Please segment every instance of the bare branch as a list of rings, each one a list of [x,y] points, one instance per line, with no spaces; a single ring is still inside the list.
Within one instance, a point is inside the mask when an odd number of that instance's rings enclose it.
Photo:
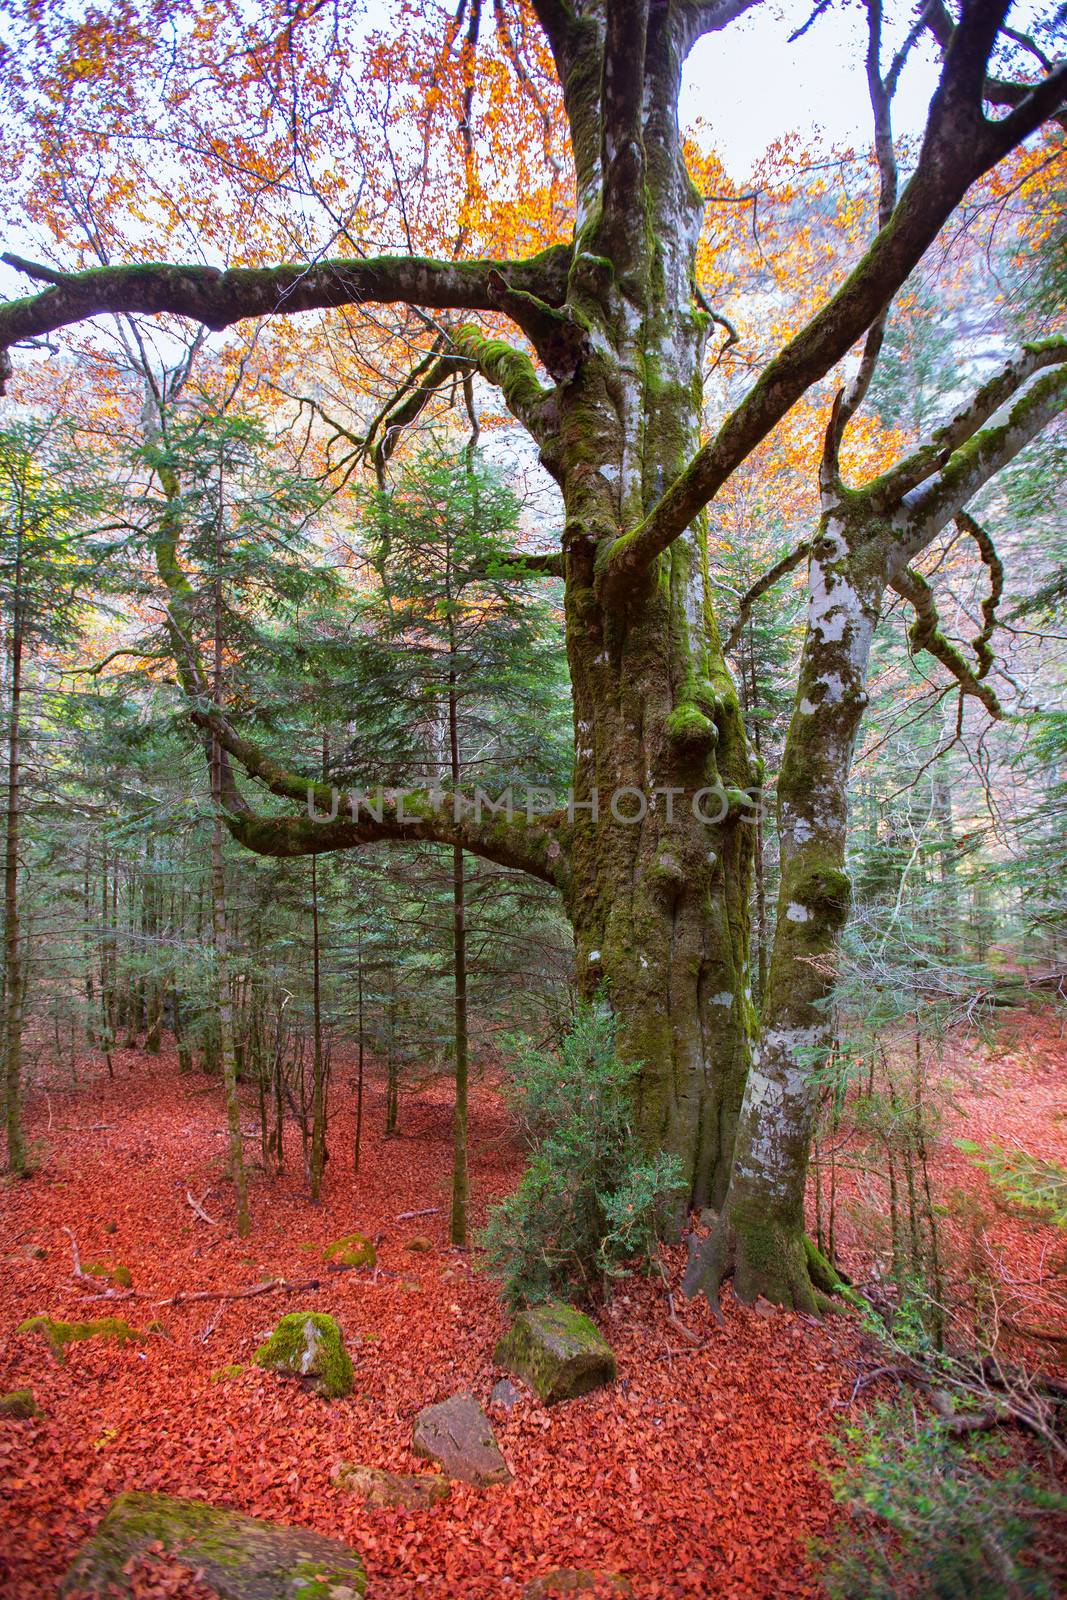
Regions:
[[[724,654],[730,654],[738,645],[754,605],[764,594],[801,563],[809,553],[811,542],[805,541],[777,562],[748,589],[739,602],[738,613],[723,646]]]

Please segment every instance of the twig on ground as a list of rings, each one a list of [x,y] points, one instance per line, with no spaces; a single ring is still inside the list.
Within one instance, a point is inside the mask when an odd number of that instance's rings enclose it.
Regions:
[[[186,1198],[196,1216],[209,1225],[217,1225],[218,1219],[211,1218],[203,1208],[203,1203],[211,1192],[209,1187],[198,1202],[190,1190],[186,1190]]]
[[[394,1220],[399,1221],[410,1220],[421,1217],[440,1213],[441,1207],[431,1207],[418,1210],[410,1211],[398,1214]]]
[[[199,1334],[200,1341],[206,1343],[216,1329],[225,1309],[225,1303],[221,1301]]]

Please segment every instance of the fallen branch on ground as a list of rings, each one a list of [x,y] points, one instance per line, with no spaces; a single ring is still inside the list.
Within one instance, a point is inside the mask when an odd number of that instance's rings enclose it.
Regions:
[[[322,1288],[322,1279],[318,1278],[296,1283],[280,1278],[229,1291],[180,1291],[176,1295],[154,1302],[155,1307],[176,1307],[181,1305],[214,1300],[235,1300],[251,1298],[274,1292],[302,1292]]]
[[[210,1225],[216,1225],[218,1219],[211,1218],[203,1208],[203,1203],[210,1192],[210,1187],[204,1194],[199,1201],[195,1198],[190,1190],[186,1190],[186,1198],[197,1217]]]

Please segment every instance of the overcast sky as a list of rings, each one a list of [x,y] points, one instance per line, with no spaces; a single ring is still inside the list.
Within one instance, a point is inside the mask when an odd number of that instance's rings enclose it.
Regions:
[[[871,118],[864,66],[866,42],[865,14],[860,4],[838,4],[818,20],[804,37],[790,44],[789,35],[810,17],[814,0],[787,0],[781,4],[760,6],[721,33],[708,36],[697,45],[688,64],[681,110],[686,124],[700,116],[710,124],[715,144],[732,177],[742,178],[771,142],[793,131],[806,141],[820,133],[828,143],[870,144]],[[894,102],[894,125],[898,135],[921,131],[937,77],[934,50],[927,44],[913,52]],[[887,64],[903,30],[889,33]],[[894,9],[906,28],[911,9],[899,3]]]

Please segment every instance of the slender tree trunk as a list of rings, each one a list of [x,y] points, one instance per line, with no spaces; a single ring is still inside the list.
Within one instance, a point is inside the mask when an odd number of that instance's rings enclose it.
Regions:
[[[453,1176],[450,1219],[450,1240],[455,1247],[466,1248],[468,1240],[469,1174],[468,1151],[469,1099],[469,1055],[467,998],[465,865],[463,848],[458,844],[453,847],[452,898],[453,902],[454,1041],[455,1089],[453,1124]],[[448,711],[450,762],[453,792],[459,793],[462,774],[459,739],[457,687],[454,667],[450,666]],[[450,628],[450,654],[454,661],[456,642]]]
[[[865,704],[869,650],[885,587],[884,559],[874,550],[863,556],[860,534],[829,511],[823,517],[809,567],[809,623],[778,787],[781,886],[760,1045],[746,1084],[726,1205],[708,1240],[692,1254],[686,1281],[688,1294],[703,1289],[715,1304],[722,1279],[732,1271],[735,1294],[747,1302],[761,1294],[775,1302],[815,1312],[821,1290],[832,1287],[832,1274],[807,1243],[804,1228],[805,1181],[817,1102],[813,1073],[833,1044],[831,1005],[836,944],[849,911],[851,888],[845,869],[848,779],[855,740]]]
[[[230,978],[229,945],[223,850],[222,793],[222,764],[224,757],[217,740],[211,738],[211,787],[215,813],[212,830],[211,865],[211,897],[215,1000],[229,1143],[229,1168],[235,1191],[237,1232],[239,1237],[249,1236],[251,1229],[238,1093]],[[214,620],[213,698],[220,705],[222,697],[222,599],[220,570],[222,561],[221,504],[216,535],[216,573],[213,586]]]
[[[364,994],[362,944],[362,928],[357,924],[357,1015],[358,1037],[357,1089],[355,1128],[353,1151],[353,1172],[358,1173],[360,1164],[363,1108],[365,1053],[364,1030]]]
[[[20,810],[20,724],[24,641],[22,581],[22,547],[20,538],[17,548],[14,576],[14,597],[10,649],[11,676],[7,750],[7,803],[5,830],[4,944],[4,1104],[8,1170],[20,1176],[27,1173],[27,1156],[22,1120],[22,1046],[25,979],[23,970],[18,887]]]
[[[317,857],[313,854],[311,858],[311,886],[313,965],[313,1082],[312,1127],[310,1165],[310,1189],[312,1202],[319,1203],[326,1157],[326,1091],[322,1040],[320,950],[317,872]]]

